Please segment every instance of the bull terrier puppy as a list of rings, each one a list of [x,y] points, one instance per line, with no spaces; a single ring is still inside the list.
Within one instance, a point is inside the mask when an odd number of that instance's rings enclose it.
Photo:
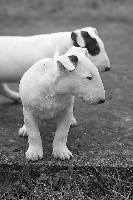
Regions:
[[[53,155],[55,158],[66,159],[70,159],[72,153],[68,149],[66,145],[67,137],[73,114],[73,97],[81,98],[84,101],[89,104],[97,104],[104,103],[105,99],[105,93],[103,85],[98,71],[96,67],[88,58],[87,54],[87,50],[75,47],[73,47],[65,54],[55,58],[43,59],[35,63],[31,68],[26,71],[21,80],[19,86],[20,96],[22,101],[23,107],[24,121],[24,125],[19,131],[19,135],[23,136],[28,135],[28,141],[29,145],[28,149],[26,153],[26,158],[29,160],[37,160],[43,158],[43,153],[42,142],[38,126],[38,119],[44,119],[55,118],[57,125],[57,129],[55,133],[53,144]]]
[[[25,37],[9,36],[0,36],[0,90],[0,94],[4,95],[4,96],[16,101],[20,99],[20,95],[17,93],[10,90],[4,82],[9,82],[7,83],[15,82],[19,82],[24,73],[28,70],[29,67],[39,60],[45,58],[52,58],[57,44],[59,47],[60,56],[67,52],[70,48],[72,46],[87,48],[88,52],[90,56],[90,60],[97,66],[100,71],[106,71],[110,69],[110,63],[102,41],[98,35],[98,33],[96,29],[92,27],[87,27],[85,28],[79,29],[72,32],[61,32],[49,34],[36,35],[32,36]]]

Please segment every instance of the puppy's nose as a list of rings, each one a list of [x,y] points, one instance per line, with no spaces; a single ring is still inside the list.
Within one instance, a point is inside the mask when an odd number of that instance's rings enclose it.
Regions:
[[[98,103],[99,104],[101,104],[105,102],[105,99],[101,99]]]
[[[109,67],[105,67],[105,71],[109,71],[111,69]]]

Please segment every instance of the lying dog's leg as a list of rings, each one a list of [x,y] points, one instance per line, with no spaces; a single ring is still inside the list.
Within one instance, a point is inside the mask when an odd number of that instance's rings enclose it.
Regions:
[[[0,94],[15,101],[16,101],[20,100],[20,96],[19,93],[15,92],[11,90],[7,87],[6,83],[0,83]]]
[[[67,139],[67,137],[68,133],[72,118],[73,104],[72,104],[69,109],[64,110],[61,112],[57,121],[57,130],[56,130],[54,139],[53,144],[53,155],[55,158],[59,158],[64,160],[65,159],[70,159],[71,156],[72,158],[72,154],[68,149],[66,145]]]
[[[19,134],[18,132],[19,136],[26,137],[28,136],[27,130],[25,124],[24,124],[22,128],[19,129]]]
[[[29,147],[26,153],[26,158],[29,160],[38,160],[39,158],[43,158],[42,139],[41,141],[41,139],[39,130],[38,125],[38,118],[34,116],[28,111],[24,108],[23,110],[24,114],[24,118],[25,124],[27,130],[28,138]]]

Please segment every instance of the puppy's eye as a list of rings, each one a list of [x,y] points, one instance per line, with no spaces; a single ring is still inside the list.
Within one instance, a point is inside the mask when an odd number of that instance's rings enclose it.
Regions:
[[[85,77],[89,80],[92,80],[92,77]]]

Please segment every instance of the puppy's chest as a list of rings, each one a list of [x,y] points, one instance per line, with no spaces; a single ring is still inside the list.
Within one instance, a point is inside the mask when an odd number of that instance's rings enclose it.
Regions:
[[[38,116],[41,119],[47,119],[55,117],[59,112],[67,108],[70,104],[70,95],[66,96],[65,94],[65,96],[61,96],[54,98],[45,99],[45,101],[41,102],[36,106],[34,108],[34,114]]]

